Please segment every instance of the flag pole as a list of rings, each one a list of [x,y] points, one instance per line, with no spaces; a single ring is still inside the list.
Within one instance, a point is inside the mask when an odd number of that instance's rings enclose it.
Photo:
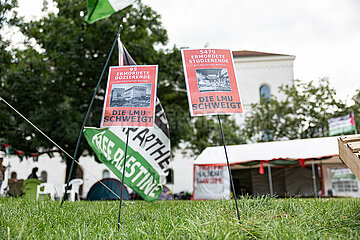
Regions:
[[[226,158],[227,164],[230,180],[233,193],[236,206],[237,214],[238,219],[240,224],[241,224],[240,215],[238,207],[237,198],[236,194],[232,177],[230,166],[228,158],[228,156],[225,141],[223,131],[220,116],[218,113],[218,119],[221,132],[223,144]]]
[[[117,229],[119,233],[120,227],[120,221],[122,204],[123,196],[123,190],[125,187],[124,182],[125,168],[127,157],[128,142],[130,129],[128,127],[127,131],[127,135],[125,149],[124,162],[122,176],[122,180],[121,182],[122,184],[120,196],[119,211],[118,216],[118,220]],[[117,35],[118,49],[119,66],[124,66],[124,55],[123,46],[120,37],[120,33]]]
[[[107,66],[109,62],[115,46],[117,41],[117,38],[123,28],[121,24],[117,32],[115,38],[107,59],[100,76],[95,90],[94,91],[92,98],[90,103],[84,120],[78,137],[76,146],[73,158],[66,185],[64,195],[62,199],[60,207],[62,207],[64,201],[67,196],[67,191],[69,187],[69,181],[70,183],[72,173],[77,155],[78,150],[80,143],[82,134],[92,106],[97,92],[104,74]]]
[[[312,175],[313,185],[314,197],[316,198],[318,197],[317,190],[317,186],[315,172],[315,168],[314,159],[313,159],[311,164],[312,166]]]
[[[125,187],[124,182],[125,168],[127,156],[128,142],[130,129],[127,130],[127,135],[125,149],[124,162],[122,176],[122,184],[120,196],[119,212],[118,215],[118,222],[117,229],[119,233],[120,225],[120,221],[121,211],[123,195],[123,190]]]
[[[352,112],[353,120],[354,120],[355,134],[358,134],[356,126],[355,116],[354,112]]]

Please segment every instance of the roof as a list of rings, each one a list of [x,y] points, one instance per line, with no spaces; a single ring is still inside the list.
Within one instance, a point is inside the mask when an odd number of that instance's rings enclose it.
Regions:
[[[279,54],[273,53],[269,53],[263,52],[251,51],[243,50],[241,51],[232,51],[233,55],[233,57],[256,57],[273,56],[292,56],[290,55]]]
[[[270,160],[287,159],[291,160],[296,159],[316,159],[338,155],[338,148],[337,137],[327,137],[323,138],[300,139],[285,141],[276,141],[272,142],[248,144],[227,146],[228,157],[230,164],[244,163],[247,162],[263,160]],[[197,157],[194,163],[196,165],[202,164],[211,165],[226,165],[226,160],[223,146],[217,147],[208,147]]]

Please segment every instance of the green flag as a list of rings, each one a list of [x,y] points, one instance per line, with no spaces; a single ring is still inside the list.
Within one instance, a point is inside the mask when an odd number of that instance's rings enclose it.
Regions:
[[[115,128],[102,128],[85,128],[84,135],[88,143],[94,151],[99,160],[102,161],[120,180],[122,177],[122,171],[124,164],[125,146],[126,144],[124,140],[126,137],[127,131],[130,131],[130,142],[128,146],[125,169],[124,183],[140,195],[144,200],[153,201],[157,199],[162,191],[162,184],[164,183],[166,175],[161,167],[161,165],[154,161],[151,160],[155,154],[159,158],[159,151],[163,150],[164,146],[157,145],[155,140],[150,142],[150,138],[148,138],[149,142],[145,148],[138,151],[134,150],[133,146],[140,142],[145,133],[144,130],[137,129]]]
[[[98,20],[109,17],[110,16],[114,13],[134,3],[136,1],[134,0],[88,0],[87,3],[87,14],[85,17],[85,21],[89,22],[87,23],[92,23]]]

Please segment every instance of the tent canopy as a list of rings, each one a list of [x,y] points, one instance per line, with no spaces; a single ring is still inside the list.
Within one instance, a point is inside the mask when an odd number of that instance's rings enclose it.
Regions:
[[[318,159],[338,155],[338,148],[337,137],[326,137],[322,138],[300,139],[295,140],[260,143],[227,146],[228,157],[230,164],[249,163],[247,162],[258,161],[280,160],[278,159],[287,160],[310,159]],[[226,160],[223,146],[216,147],[208,147],[198,156],[194,162],[195,165],[226,165]]]

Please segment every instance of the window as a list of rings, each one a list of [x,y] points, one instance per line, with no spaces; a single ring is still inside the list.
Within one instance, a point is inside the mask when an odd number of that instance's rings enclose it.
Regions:
[[[168,184],[172,184],[173,182],[173,169],[169,169],[169,172],[167,176],[166,177],[166,183]]]
[[[260,99],[267,99],[267,100],[271,99],[271,95],[269,86],[265,85],[262,85],[260,88]]]
[[[104,170],[103,173],[103,179],[111,177],[110,176],[110,172],[108,170]]]
[[[273,132],[268,130],[262,130],[261,133],[261,139],[264,143],[265,142],[273,141]]]
[[[11,172],[11,179],[16,179],[17,177],[17,173],[15,172]]]
[[[40,180],[43,182],[47,182],[47,172],[46,171],[42,171],[40,175]]]

